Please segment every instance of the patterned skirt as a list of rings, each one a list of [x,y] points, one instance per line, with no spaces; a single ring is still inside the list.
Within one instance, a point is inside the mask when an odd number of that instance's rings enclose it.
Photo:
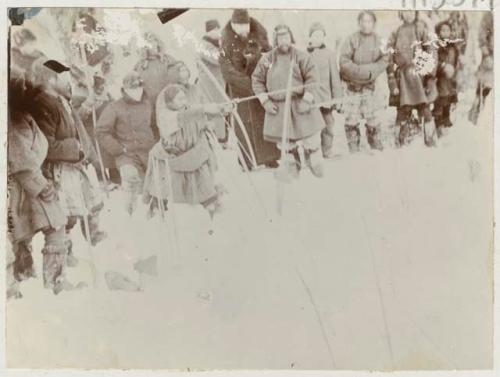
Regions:
[[[375,112],[382,107],[375,95],[375,91],[369,88],[364,88],[360,91],[352,91],[346,88],[345,98],[343,104],[344,115],[345,115],[347,124],[355,125],[362,119],[370,119],[375,117]]]

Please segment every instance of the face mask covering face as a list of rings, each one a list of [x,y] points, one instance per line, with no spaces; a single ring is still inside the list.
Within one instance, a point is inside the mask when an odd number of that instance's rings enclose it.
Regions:
[[[125,89],[125,93],[129,96],[134,100],[136,101],[140,101],[142,97],[143,93],[143,88],[141,87],[137,88],[131,88]]]

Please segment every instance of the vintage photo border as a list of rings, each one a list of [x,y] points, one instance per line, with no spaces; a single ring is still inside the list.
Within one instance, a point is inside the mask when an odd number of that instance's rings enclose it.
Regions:
[[[6,0],[0,7],[0,55],[1,59],[0,70],[2,81],[0,88],[0,117],[2,126],[0,132],[0,156],[6,156],[7,106],[7,35],[8,31],[7,16],[7,7],[110,7],[131,8],[139,6],[143,8],[251,8],[298,9],[345,9],[345,5],[352,9],[398,10],[414,6],[418,9],[430,9],[438,7],[451,10],[487,10],[493,6],[495,25],[500,25],[499,13],[494,11],[500,4],[500,0],[358,0],[347,2],[343,0],[317,0],[313,2],[296,0],[147,0],[70,0],[47,1],[41,0],[24,1]],[[5,349],[5,295],[0,301],[0,316],[2,320],[2,330],[0,334],[0,376],[89,376],[87,375],[112,377],[125,376],[186,376],[186,371],[178,372],[140,370],[101,370],[97,371],[83,370],[6,370]],[[391,372],[390,377],[426,375],[447,376],[464,376],[471,377],[500,375],[500,355],[497,330],[500,308],[498,293],[498,262],[494,251],[498,251],[499,230],[495,226],[494,245],[491,245],[494,253],[494,326],[494,370],[477,372],[470,371],[458,372]],[[195,375],[208,376],[252,376],[256,375],[271,376],[357,376],[381,376],[387,373],[375,372],[320,371],[316,372],[302,371],[257,371],[247,372],[241,371],[215,372],[200,372]],[[0,212],[3,214],[0,221],[0,250],[4,249],[6,242],[6,198],[4,195],[0,201]],[[500,169],[494,162],[494,167],[495,219],[500,213],[500,205],[497,197],[499,182]],[[0,160],[0,193],[6,193],[6,157]],[[0,291],[5,293],[5,254],[1,252],[0,265]],[[500,132],[494,132],[494,161],[500,160]],[[498,117],[500,109],[500,96],[495,96],[495,105],[494,128],[498,130]],[[498,61],[500,39],[495,35],[495,60]],[[495,85],[499,83],[500,69],[495,69]],[[498,34],[499,27],[495,27],[495,34]]]

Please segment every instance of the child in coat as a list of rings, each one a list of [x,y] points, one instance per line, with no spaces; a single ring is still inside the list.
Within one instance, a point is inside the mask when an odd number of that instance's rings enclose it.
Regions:
[[[387,70],[391,95],[389,105],[397,107],[396,127],[399,128],[399,135],[397,139],[397,144],[403,145],[408,143],[411,132],[411,122],[413,110],[418,112],[419,120],[424,122],[425,145],[430,146],[435,146],[435,126],[430,107],[437,97],[437,92],[435,80],[435,67],[431,67],[437,58],[435,48],[432,46],[426,26],[418,17],[418,11],[401,11],[399,14],[402,24],[397,30],[393,32],[388,42],[388,48],[392,55],[392,61]]]
[[[341,77],[347,85],[346,96],[343,106],[345,117],[345,130],[350,152],[354,153],[360,151],[360,141],[361,137],[360,124],[364,118],[365,122],[367,140],[371,149],[379,150],[383,149],[380,133],[381,126],[377,113],[379,109],[375,83],[378,77],[386,70],[389,59],[389,55],[381,50],[382,40],[375,30],[377,20],[374,11],[361,11],[358,16],[359,30],[348,37],[342,47],[340,57],[340,71]]]
[[[451,26],[448,21],[444,21],[436,25],[435,31],[439,39],[437,78],[438,97],[435,102],[433,112],[438,137],[443,136],[443,128],[453,126],[450,117],[450,110],[452,105],[457,103],[457,72],[459,64],[459,50],[457,45],[451,41]]]
[[[342,85],[337,64],[337,56],[335,52],[326,46],[325,42],[326,36],[326,29],[321,23],[317,22],[312,24],[309,30],[309,41],[307,51],[311,56],[315,65],[318,68],[321,84],[318,89],[318,102],[323,103],[331,101],[342,97],[343,93]],[[321,147],[324,158],[333,158],[333,150],[334,126],[335,122],[332,111],[338,107],[332,104],[320,107],[320,109],[325,125],[321,133]]]

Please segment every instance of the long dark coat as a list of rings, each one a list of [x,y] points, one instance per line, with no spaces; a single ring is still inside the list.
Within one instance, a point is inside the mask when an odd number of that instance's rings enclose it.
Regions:
[[[416,48],[415,43],[421,43],[423,50],[433,54],[435,61],[437,60],[437,50],[427,43],[429,42],[429,34],[423,22],[418,21],[411,24],[402,24],[396,31],[392,33],[388,42],[388,47],[394,50],[392,55],[393,63],[389,67],[389,73],[395,75],[399,89],[399,95],[395,98],[390,98],[390,105],[398,106],[413,106],[433,103],[437,97],[436,79],[435,78],[436,70],[425,77],[415,74],[413,60],[415,56]],[[388,85],[392,86],[391,80]]]
[[[251,78],[254,64],[245,57],[245,53],[250,51],[249,45],[257,45],[260,51],[265,52],[272,50],[268,40],[267,32],[263,26],[255,19],[251,18],[250,23],[250,32],[247,38],[243,39],[234,32],[229,21],[222,33],[222,45],[221,68],[223,76],[227,84],[227,88],[231,98],[239,98],[253,95]],[[265,112],[258,99],[242,102],[237,107],[238,113],[243,122],[250,139],[250,143],[255,154],[256,160],[258,165],[278,160],[280,154],[275,145],[264,140],[263,132]],[[249,149],[245,139],[238,126],[235,126],[235,133],[240,143],[244,148],[247,154]]]
[[[73,107],[67,101],[42,91],[35,96],[35,104],[32,109],[33,116],[48,141],[48,152],[43,166],[44,174],[48,178],[53,179],[59,189],[60,199],[64,204],[67,216],[81,216],[89,213],[102,205],[101,199],[98,190],[91,181],[86,171],[85,161],[96,164],[97,155],[93,143],[86,131],[84,126]],[[84,155],[84,161],[80,155],[80,150]]]

